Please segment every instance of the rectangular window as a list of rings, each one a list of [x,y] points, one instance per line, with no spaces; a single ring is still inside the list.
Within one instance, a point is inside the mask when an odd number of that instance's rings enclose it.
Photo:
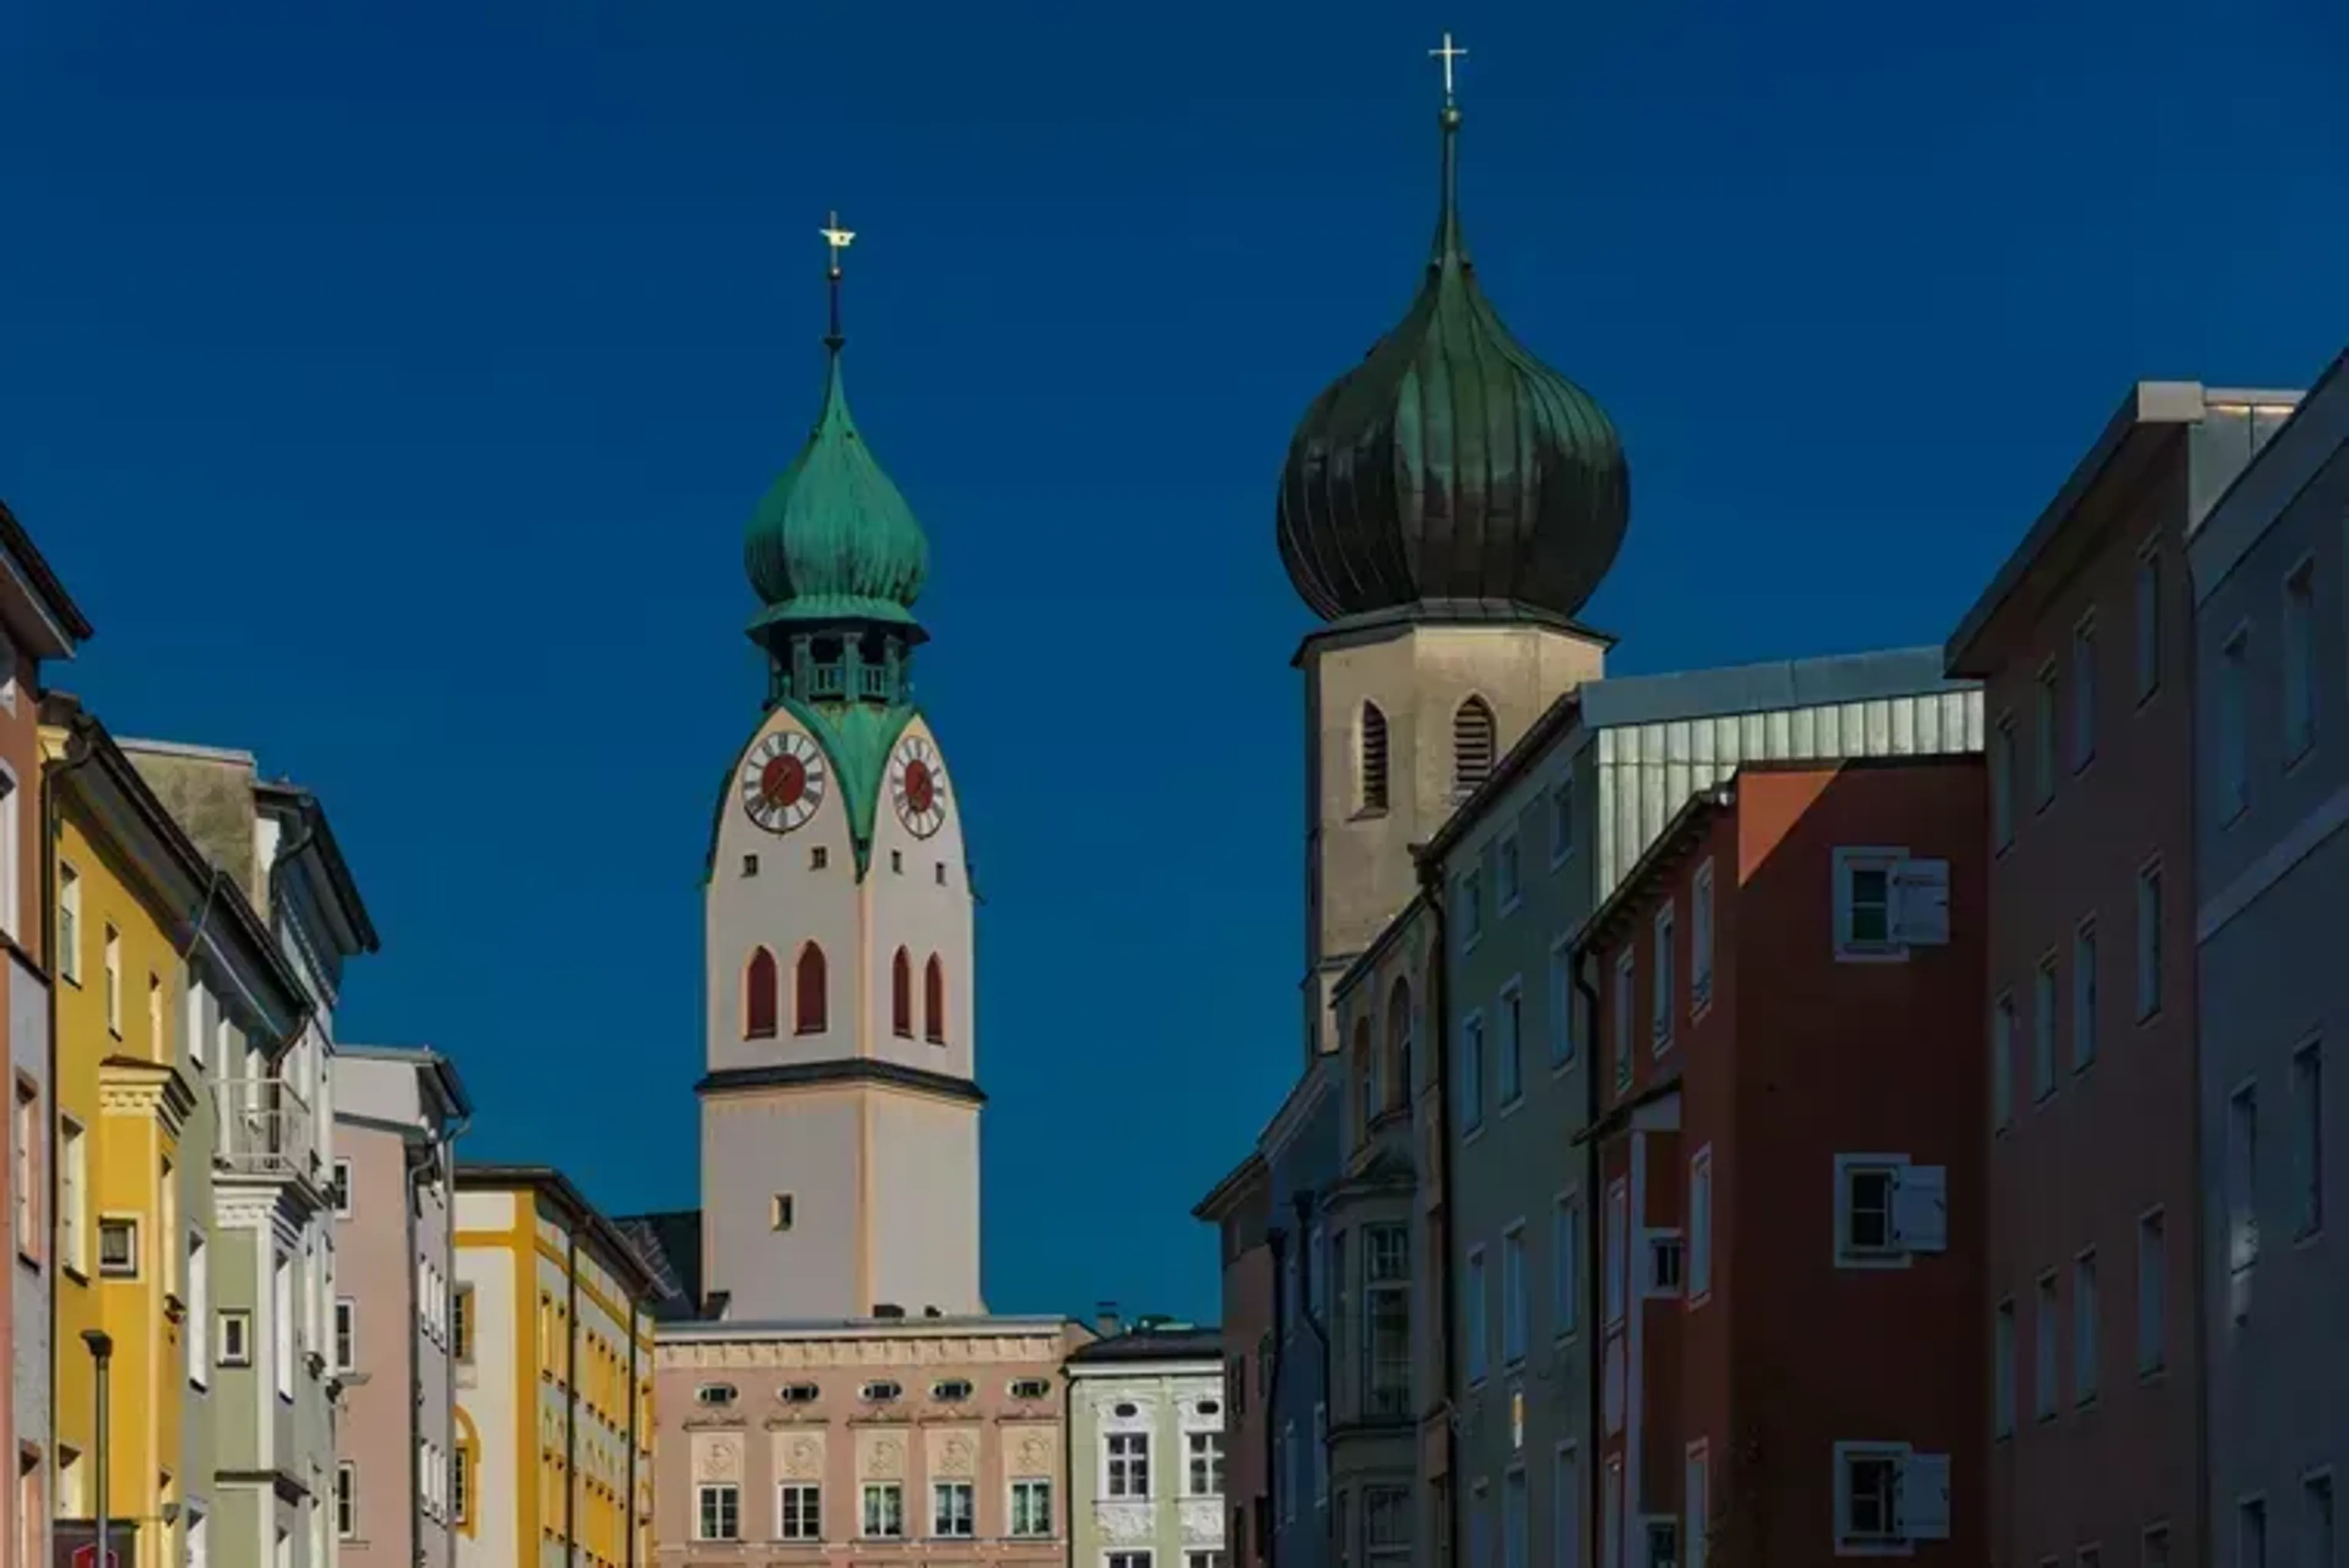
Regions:
[[[2076,928],[2073,950],[2072,999],[2072,1065],[2075,1072],[2082,1071],[2093,1064],[2096,1056],[2098,994],[2096,927],[2092,918]]]
[[[1841,1258],[1862,1260],[1897,1256],[1902,1250],[1894,1224],[1896,1191],[1899,1177],[1898,1167],[1889,1163],[1837,1157],[1838,1217],[1837,1252]]]
[[[1365,1488],[1362,1494],[1363,1542],[1368,1559],[1374,1565],[1410,1562],[1413,1538],[1409,1494],[1407,1488],[1372,1485]]]
[[[1502,1239],[1502,1346],[1505,1364],[1514,1366],[1525,1359],[1527,1337],[1527,1304],[1524,1229],[1521,1221],[1505,1233]]]
[[[2095,755],[2096,742],[2095,622],[2092,612],[2075,626],[2072,646],[2072,697],[2071,763],[2075,772],[2085,768]]]
[[[1900,1539],[1896,1512],[1900,1479],[1900,1460],[1897,1451],[1845,1451],[1846,1446],[1838,1444],[1837,1508],[1837,1538],[1840,1543],[1883,1546],[1897,1543]]]
[[[2329,1470],[2304,1478],[2302,1487],[2302,1546],[2299,1560],[2302,1564],[2331,1565],[2337,1562],[2333,1477]]]
[[[2098,1396],[2100,1363],[2099,1322],[2101,1310],[2095,1251],[2090,1248],[2075,1260],[2073,1300],[2074,1329],[2073,1373],[2075,1403],[2084,1406],[2093,1403]]]
[[[2258,1146],[2258,1107],[2255,1084],[2244,1084],[2230,1096],[2226,1134],[2226,1234],[2231,1309],[2235,1322],[2244,1321],[2249,1316],[2251,1282],[2260,1251],[2257,1198]]]
[[[2002,1438],[2012,1436],[2015,1428],[2016,1306],[2010,1297],[1997,1303],[1994,1324],[1993,1437]]]
[[[1709,1451],[1706,1443],[1700,1441],[1689,1445],[1685,1451],[1683,1492],[1685,1554],[1685,1568],[1703,1568],[1713,1523],[1709,1507]]]
[[[1515,1104],[1523,1096],[1522,1030],[1522,991],[1514,981],[1499,996],[1496,1010],[1500,1036],[1498,1043],[1499,1103],[1504,1106]]]
[[[1572,982],[1570,942],[1561,940],[1550,949],[1547,975],[1547,1023],[1549,1064],[1555,1069],[1562,1069],[1572,1062],[1574,1055],[1573,1012],[1576,999]]]
[[[454,1289],[450,1300],[450,1354],[460,1363],[470,1363],[473,1358],[473,1336],[474,1297],[472,1286],[460,1284]]]
[[[161,977],[150,971],[148,977],[148,1027],[150,1059],[163,1064],[170,1060],[165,1045],[165,1014]]]
[[[2052,1272],[2042,1275],[2037,1282],[2034,1312],[2033,1415],[2039,1420],[2052,1419],[2056,1413],[2058,1396],[2058,1352],[2060,1324],[2060,1308],[2057,1276]]]
[[[1991,1078],[1993,1127],[2002,1129],[2012,1124],[2013,1109],[2013,1063],[2017,1034],[2016,1005],[2012,994],[2002,994],[1994,1004],[1991,1034],[1992,1067]]]
[[[1113,1499],[1146,1499],[1149,1495],[1149,1438],[1144,1432],[1111,1433],[1106,1439],[1106,1495]]]
[[[810,1542],[822,1540],[821,1487],[817,1485],[789,1483],[780,1486],[778,1496],[778,1536],[783,1541]]]
[[[1482,879],[1480,872],[1471,871],[1463,877],[1461,882],[1464,919],[1462,924],[1464,945],[1472,946],[1481,938],[1483,922],[1482,899]]]
[[[1702,1011],[1711,1001],[1714,956],[1714,864],[1709,859],[1699,865],[1692,883],[1692,956],[1690,978],[1692,1013]]]
[[[140,1272],[140,1223],[135,1218],[124,1216],[101,1216],[99,1222],[98,1269],[103,1277],[135,1278]]]
[[[2015,827],[2015,799],[2014,782],[2016,745],[2015,722],[2011,713],[2000,717],[1990,747],[1992,849],[2002,850],[2013,842]]]
[[[2287,767],[2304,754],[2313,743],[2315,722],[2315,619],[2313,560],[2302,560],[2288,576],[2284,587],[2282,681],[2283,759]]]
[[[1485,1252],[1480,1247],[1470,1249],[1467,1259],[1466,1304],[1468,1321],[1466,1324],[1468,1376],[1472,1384],[1483,1381],[1488,1373],[1488,1323],[1490,1305],[1487,1293]]]
[[[212,1347],[206,1327],[211,1322],[210,1282],[210,1251],[204,1233],[191,1231],[188,1240],[188,1272],[189,1287],[187,1321],[191,1325],[185,1336],[186,1372],[191,1384],[199,1388],[209,1386]]]
[[[334,1502],[336,1532],[341,1541],[356,1541],[358,1536],[358,1486],[357,1466],[345,1460],[336,1466]]]
[[[1464,1135],[1480,1128],[1484,1116],[1484,1061],[1485,1047],[1484,1023],[1480,1014],[1472,1014],[1464,1022],[1460,1056],[1460,1123]]]
[[[1498,912],[1505,914],[1516,908],[1520,897],[1520,869],[1518,843],[1513,832],[1501,837],[1496,847],[1496,902]]]
[[[1578,1325],[1581,1282],[1581,1229],[1578,1201],[1573,1194],[1557,1196],[1553,1206],[1552,1252],[1553,1319],[1557,1335],[1574,1333]]]
[[[2213,783],[2216,820],[2222,825],[2231,822],[2244,811],[2248,803],[2249,734],[2248,731],[2249,670],[2249,628],[2245,626],[2231,634],[2222,647],[2217,697],[2216,751]]]
[[[1617,960],[1614,1006],[1614,1083],[1619,1093],[1628,1088],[1632,1081],[1634,1011],[1636,1002],[1635,954],[1628,949]]]
[[[351,1298],[340,1298],[336,1301],[334,1310],[334,1364],[336,1371],[348,1372],[357,1369],[356,1350],[356,1330],[357,1303]]]
[[[2160,671],[2160,601],[2161,576],[2158,557],[2149,546],[2138,560],[2135,587],[2135,684],[2137,700],[2142,704],[2158,690]]]
[[[2034,779],[2036,805],[2044,809],[2054,799],[2058,762],[2059,684],[2056,668],[2051,660],[2038,674],[2034,694]]]
[[[1027,1479],[1011,1482],[1011,1532],[1014,1537],[1030,1538],[1050,1536],[1053,1530],[1052,1484],[1049,1480]]]
[[[2322,1043],[2313,1039],[2300,1046],[2292,1057],[2293,1147],[2296,1239],[2306,1239],[2322,1230],[2323,1220],[2324,1157]]]
[[[868,1482],[862,1486],[861,1534],[867,1539],[903,1539],[905,1533],[903,1488],[901,1482]]]
[[[1221,1497],[1224,1491],[1225,1446],[1224,1434],[1218,1431],[1195,1431],[1185,1434],[1187,1455],[1187,1496],[1205,1498]]]
[[[1572,778],[1568,776],[1558,781],[1549,796],[1551,846],[1550,859],[1553,867],[1562,864],[1575,849],[1574,788]]]
[[[16,1079],[11,1157],[14,1199],[13,1220],[17,1255],[36,1266],[44,1256],[43,1208],[40,1199],[45,1168],[41,1157],[48,1139],[39,1088],[31,1079],[21,1076]]]
[[[1503,1568],[1528,1568],[1529,1528],[1528,1491],[1526,1474],[1522,1469],[1513,1469],[1504,1477],[1502,1517]]]
[[[1364,1338],[1365,1373],[1368,1409],[1373,1415],[1400,1416],[1409,1413],[1412,1354],[1410,1299],[1411,1282],[1407,1228],[1399,1224],[1367,1225],[1362,1231],[1366,1333]]]
[[[1673,905],[1668,901],[1655,916],[1651,1023],[1652,1048],[1661,1054],[1671,1043],[1675,1011],[1676,918]]]
[[[60,977],[70,983],[80,984],[82,972],[80,951],[81,920],[81,887],[78,873],[70,864],[60,862],[58,868],[57,968]]]
[[[2158,861],[2140,869],[2137,880],[2137,1012],[2140,1022],[2160,1011],[2163,997],[2162,969],[2164,945],[2162,939],[2163,900],[2162,872]]]
[[[2045,1100],[2055,1089],[2056,1044],[2059,985],[2056,960],[2052,953],[2042,960],[2034,979],[2033,1003],[2033,1090],[2034,1100]]]
[[[110,923],[103,928],[102,950],[104,1012],[107,1030],[117,1041],[122,1037],[123,1023],[121,987],[121,940],[119,931]]]
[[[352,1162],[346,1158],[334,1160],[330,1196],[336,1218],[347,1220],[353,1217],[354,1192]]]
[[[1582,1533],[1584,1514],[1578,1449],[1570,1445],[1562,1445],[1554,1452],[1552,1467],[1553,1480],[1551,1568],[1582,1568],[1584,1558]]]
[[[2238,1503],[2236,1568],[2267,1568],[2268,1560],[2266,1511],[2263,1500],[2251,1499]]]
[[[470,1522],[470,1504],[473,1491],[472,1476],[473,1458],[470,1449],[460,1449],[450,1456],[450,1516],[452,1522],[461,1525]]]
[[[1700,1304],[1710,1295],[1710,1272],[1713,1218],[1713,1155],[1709,1145],[1700,1148],[1691,1160],[1689,1181],[1689,1208],[1686,1272],[1686,1292],[1692,1306]]]
[[[1604,1262],[1605,1323],[1609,1327],[1622,1320],[1627,1310],[1630,1217],[1628,1184],[1619,1179],[1609,1186],[1604,1223],[1605,1231],[1603,1240],[1606,1254]]]
[[[1293,1523],[1296,1518],[1297,1503],[1300,1489],[1298,1469],[1298,1453],[1294,1421],[1283,1423],[1279,1442],[1279,1471],[1278,1480],[1278,1493],[1283,1523]]]
[[[1327,1507],[1329,1492],[1327,1406],[1317,1402],[1314,1407],[1311,1443],[1311,1457],[1314,1501],[1317,1508]]]
[[[223,1309],[220,1312],[218,1325],[218,1365],[224,1367],[243,1367],[251,1366],[251,1314],[243,1309]]]
[[[1485,1483],[1479,1481],[1473,1486],[1467,1522],[1467,1535],[1470,1564],[1475,1568],[1499,1568],[1493,1556],[1495,1541]]]
[[[58,1133],[59,1146],[59,1256],[66,1269],[85,1273],[88,1268],[88,1152],[85,1130],[68,1116],[60,1119]]]
[[[1145,1551],[1112,1552],[1106,1555],[1107,1568],[1152,1568],[1152,1552]]]
[[[274,1256],[272,1302],[273,1366],[275,1391],[279,1398],[292,1400],[294,1389],[295,1305],[291,1258],[282,1253]]]
[[[975,1536],[975,1486],[968,1481],[940,1481],[933,1484],[933,1520],[932,1537],[939,1539],[968,1539]]]
[[[732,1542],[740,1539],[740,1488],[733,1484],[703,1484],[697,1488],[696,1539],[709,1542]]]
[[[2159,1371],[2166,1364],[2166,1246],[2164,1212],[2158,1208],[2140,1216],[2137,1224],[2137,1366],[2141,1376]]]

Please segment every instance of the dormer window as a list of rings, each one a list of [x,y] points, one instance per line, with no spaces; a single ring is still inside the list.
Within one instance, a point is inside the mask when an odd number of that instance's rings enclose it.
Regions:
[[[1009,1386],[1009,1394],[1014,1399],[1030,1400],[1040,1399],[1047,1397],[1050,1391],[1049,1380],[1040,1378],[1015,1380]]]
[[[695,1397],[698,1404],[707,1407],[729,1407],[735,1403],[739,1393],[734,1386],[727,1384],[710,1384],[699,1386],[696,1390]]]
[[[902,1397],[902,1387],[897,1382],[886,1380],[879,1380],[864,1384],[861,1391],[862,1398],[870,1403],[887,1403],[895,1401]]]
[[[972,1397],[973,1385],[965,1379],[946,1379],[934,1384],[931,1391],[932,1398],[937,1402],[951,1403],[966,1401]]]
[[[819,1397],[820,1391],[818,1386],[812,1383],[793,1383],[783,1386],[780,1391],[780,1398],[785,1404],[802,1404],[813,1402]]]

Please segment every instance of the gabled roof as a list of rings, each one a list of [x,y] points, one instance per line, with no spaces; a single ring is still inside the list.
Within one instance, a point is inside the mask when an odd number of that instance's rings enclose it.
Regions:
[[[662,1283],[631,1239],[590,1202],[570,1179],[550,1166],[461,1160],[457,1167],[456,1184],[460,1190],[527,1190],[548,1199],[572,1221],[575,1231],[583,1231],[595,1240],[608,1255],[605,1262],[622,1275],[647,1310],[658,1298]]]
[[[71,658],[78,642],[94,636],[93,628],[13,512],[0,501],[0,613],[5,613],[15,637],[38,658]]]

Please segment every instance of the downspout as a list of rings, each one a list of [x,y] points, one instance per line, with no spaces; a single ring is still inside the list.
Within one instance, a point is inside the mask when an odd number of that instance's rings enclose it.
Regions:
[[[409,1261],[407,1289],[409,1310],[406,1321],[409,1328],[407,1350],[412,1480],[409,1493],[411,1555],[419,1566],[424,1561],[425,1516],[423,1510],[425,1478],[422,1473],[422,1443],[415,1428],[417,1412],[421,1408],[422,1357],[419,1337],[424,1330],[416,1262],[419,1210],[420,1207],[422,1180],[433,1154],[433,1146],[427,1141],[419,1157],[407,1159],[404,1179],[406,1201],[404,1215],[405,1256]]]
[[[1265,1403],[1266,1427],[1265,1450],[1267,1516],[1263,1532],[1266,1546],[1264,1556],[1265,1568],[1277,1568],[1282,1510],[1288,1505],[1278,1450],[1283,1372],[1287,1358],[1282,1350],[1287,1330],[1284,1256],[1288,1234],[1278,1227],[1268,1225],[1265,1239],[1271,1264],[1271,1332],[1273,1364]]]
[[[56,1479],[55,1387],[59,1294],[56,1287],[64,1262],[58,1250],[61,1188],[58,1158],[59,1009],[57,992],[63,971],[57,960],[57,865],[61,829],[58,784],[64,775],[87,765],[94,753],[86,736],[78,732],[69,736],[65,757],[44,762],[42,784],[41,928],[43,964],[47,972],[46,1061],[47,1106],[46,1234],[43,1253],[48,1260],[47,1342],[51,1349],[48,1372],[52,1386],[48,1406],[51,1426],[43,1444],[44,1494],[53,1497]],[[44,1542],[54,1537],[45,1520]]]
[[[640,1523],[637,1512],[637,1455],[645,1435],[640,1430],[644,1402],[640,1395],[639,1340],[641,1336],[636,1303],[631,1300],[626,1328],[628,1344],[626,1396],[628,1403],[627,1440],[626,1461],[626,1492],[624,1518],[626,1541],[624,1560],[626,1568],[639,1568],[637,1554],[640,1534]]]
[[[443,1126],[434,1147],[443,1196],[445,1219],[440,1253],[453,1293],[456,1287],[453,1239],[456,1230],[453,1177],[454,1142],[470,1127],[470,1116],[461,1116]],[[442,1370],[445,1386],[444,1423],[447,1428],[452,1467],[462,1464],[456,1428],[458,1400],[457,1358],[453,1344],[443,1358]],[[456,1547],[452,1522],[444,1522],[443,1534],[449,1538],[447,1560],[453,1563]],[[466,1500],[469,1519],[478,1505],[470,1491]],[[474,1471],[466,1471],[469,1490],[478,1484]],[[475,1331],[469,1320],[468,1334]]]
[[[1324,1482],[1331,1472],[1329,1411],[1334,1391],[1330,1379],[1330,1342],[1325,1324],[1312,1308],[1316,1276],[1311,1272],[1327,1256],[1317,1258],[1309,1247],[1300,1254],[1300,1315],[1319,1344],[1324,1417],[1322,1432],[1316,1437]],[[1337,1509],[1330,1507],[1325,1495],[1322,1505],[1325,1542],[1330,1552],[1325,1561],[1333,1565],[1338,1563]],[[1307,1222],[1317,1195],[1309,1188],[1291,1195],[1297,1213],[1299,1237],[1310,1237],[1311,1231]],[[1321,1288],[1328,1291],[1330,1282],[1323,1281]]]
[[[564,1561],[574,1568],[577,1563],[576,1516],[579,1490],[576,1476],[576,1439],[578,1393],[576,1384],[578,1339],[578,1287],[579,1223],[575,1222],[569,1228],[566,1291],[566,1342],[564,1382],[565,1390],[564,1417],[565,1497],[564,1510],[565,1524]]]
[[[1596,1460],[1598,1438],[1604,1429],[1602,1376],[1599,1371],[1604,1356],[1600,1274],[1607,1263],[1603,1257],[1593,1258],[1598,1266],[1581,1268],[1579,1282],[1587,1342],[1596,1350],[1583,1379],[1586,1408],[1585,1448]],[[1592,956],[1584,938],[1578,938],[1569,960],[1572,983],[1582,1002],[1588,1026],[1584,1034],[1584,1127],[1597,1127],[1600,1103],[1599,1056],[1600,1051],[1601,996],[1588,976],[1587,964]],[[1605,1196],[1598,1182],[1597,1145],[1584,1157],[1590,1161],[1589,1179],[1581,1182],[1586,1214],[1599,1220],[1595,1228],[1586,1220],[1583,1238],[1587,1250],[1592,1230],[1604,1228]],[[1584,1561],[1589,1561],[1598,1510],[1583,1509],[1583,1541],[1578,1543]],[[1588,1477],[1604,1503],[1605,1478],[1594,1464]],[[1600,1200],[1595,1205],[1589,1201],[1594,1193]]]
[[[1427,1013],[1433,1048],[1433,1099],[1441,1154],[1437,1162],[1437,1200],[1444,1225],[1443,1289],[1435,1292],[1443,1369],[1446,1466],[1444,1541],[1447,1562],[1455,1566],[1464,1563],[1461,1501],[1457,1490],[1462,1461],[1457,1413],[1451,1397],[1458,1383],[1455,1287],[1451,1260],[1456,1219],[1454,1203],[1454,1176],[1447,1096],[1452,1078],[1447,979],[1450,948],[1441,867],[1415,856],[1420,889],[1431,919],[1434,961],[1429,968]]]

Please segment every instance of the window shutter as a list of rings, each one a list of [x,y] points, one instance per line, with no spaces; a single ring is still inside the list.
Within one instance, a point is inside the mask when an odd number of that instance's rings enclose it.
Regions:
[[[1944,946],[1950,941],[1950,864],[1943,860],[1909,860],[1893,868],[1889,875],[1891,941],[1901,946]]]
[[[1902,1459],[1895,1501],[1895,1523],[1897,1535],[1907,1541],[1943,1541],[1951,1538],[1951,1459],[1948,1455],[1909,1454]]]
[[[1909,1166],[1899,1169],[1893,1190],[1893,1231],[1897,1241],[1911,1252],[1940,1252],[1947,1251],[1947,1187],[1945,1168]]]

